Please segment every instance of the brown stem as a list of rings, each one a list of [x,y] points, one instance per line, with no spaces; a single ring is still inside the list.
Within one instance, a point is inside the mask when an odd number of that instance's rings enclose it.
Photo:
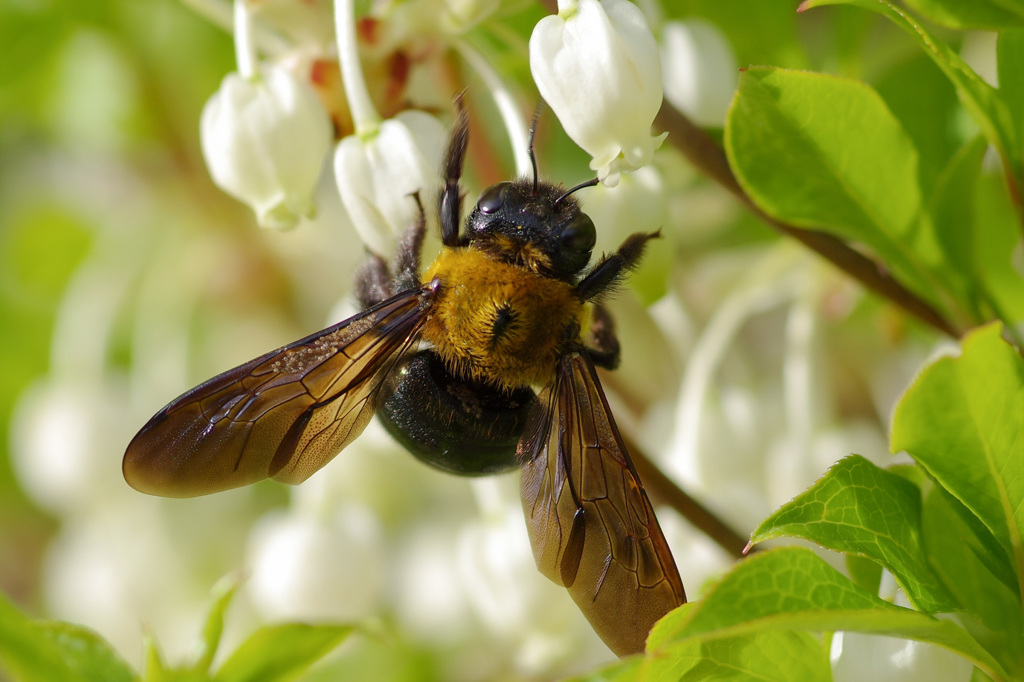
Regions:
[[[696,528],[705,534],[731,555],[737,558],[742,558],[748,541],[681,488],[667,476],[643,452],[636,443],[624,434],[620,434],[629,450],[634,467],[645,488],[654,502],[668,505],[677,511]]]
[[[732,193],[765,222],[780,232],[797,240],[829,261],[872,291],[897,304],[923,322],[954,338],[959,338],[961,332],[926,302],[902,286],[874,261],[852,248],[840,239],[824,232],[799,228],[770,217],[758,208],[740,186],[730,168],[725,153],[704,131],[666,101],[655,120],[656,125],[670,133],[668,139],[699,169]]]

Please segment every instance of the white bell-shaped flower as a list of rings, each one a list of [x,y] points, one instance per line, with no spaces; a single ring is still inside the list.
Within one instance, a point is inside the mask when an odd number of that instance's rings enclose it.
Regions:
[[[381,123],[376,133],[364,137],[357,134],[345,137],[337,146],[334,157],[335,177],[343,203],[364,243],[374,252],[385,257],[391,254],[398,239],[417,217],[417,207],[410,195],[418,190],[424,203],[434,196],[439,182],[438,170],[446,134],[445,127],[434,117],[422,111],[407,110]]]
[[[530,40],[530,64],[533,77],[542,96],[555,113],[568,135],[593,158],[590,166],[607,186],[616,185],[620,171],[635,169],[647,164],[666,135],[651,136],[651,124],[662,103],[662,81],[658,46],[640,9],[625,0],[559,0],[559,14],[543,18],[535,27]]]
[[[284,68],[274,65],[261,65],[253,78],[246,78],[237,73],[227,74],[218,90],[205,105],[201,117],[201,145],[204,158],[215,183],[226,192],[253,208],[262,227],[291,228],[303,217],[313,213],[312,196],[333,136],[330,120],[320,101],[310,87]]]
[[[419,191],[423,202],[432,197],[439,182],[438,170],[446,134],[444,126],[434,117],[422,111],[406,110],[383,122],[371,100],[359,59],[353,0],[335,0],[335,16],[339,61],[346,95],[355,128],[355,134],[342,138],[334,153],[335,177],[342,201],[359,235],[369,249],[380,256],[390,256],[398,239],[417,217],[417,207],[410,195]]]
[[[723,127],[726,113],[738,83],[738,67],[727,39],[715,25],[700,19],[686,22],[673,21],[664,25],[662,32],[662,68],[665,99],[699,125]]]

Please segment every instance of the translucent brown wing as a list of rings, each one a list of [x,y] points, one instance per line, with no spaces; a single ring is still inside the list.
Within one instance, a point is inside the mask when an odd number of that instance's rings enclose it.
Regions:
[[[592,363],[585,351],[571,353],[561,359],[553,384],[546,389],[531,414],[518,450],[523,463],[521,490],[533,551],[540,571],[556,583],[564,585],[601,638],[619,656],[642,652],[649,632],[656,620],[686,600],[684,590],[669,548],[619,434]]]
[[[429,285],[402,293],[354,317],[225,372],[182,395],[158,412],[129,443],[123,462],[124,477],[133,488],[146,493],[175,497],[190,497],[242,486],[269,477],[291,484],[299,484],[324,465],[361,433],[373,414],[377,389],[390,366],[413,343],[434,299],[435,287]]]

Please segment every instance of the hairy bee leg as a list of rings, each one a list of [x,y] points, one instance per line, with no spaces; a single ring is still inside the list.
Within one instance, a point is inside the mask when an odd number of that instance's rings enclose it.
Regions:
[[[638,264],[648,240],[660,236],[660,230],[653,233],[636,233],[627,238],[616,252],[603,258],[575,287],[576,294],[583,300],[592,300],[613,288],[626,274]]]
[[[426,216],[419,192],[413,192],[412,197],[416,203],[418,211],[416,221],[406,232],[398,244],[390,270],[393,275],[391,286],[392,294],[419,286],[420,264],[422,249],[426,231]]]
[[[615,329],[614,321],[608,310],[602,305],[598,303],[593,306],[591,317],[591,324],[588,333],[586,346],[591,359],[596,366],[610,370],[617,369],[621,359],[621,347]]]
[[[361,309],[365,310],[391,297],[394,293],[392,285],[393,279],[386,263],[381,257],[374,253],[370,253],[367,261],[356,270],[355,277],[355,294]]]
[[[370,253],[367,262],[357,269],[355,277],[355,291],[358,302],[363,310],[384,301],[399,292],[414,288],[419,285],[420,258],[426,229],[426,221],[425,212],[418,192],[414,192],[411,197],[416,203],[418,211],[417,218],[413,225],[408,229],[399,242],[390,268],[382,258],[376,254]]]
[[[442,244],[452,247],[461,245],[460,233],[462,196],[459,182],[468,145],[469,133],[468,115],[460,93],[456,98],[457,119],[446,152],[442,168],[444,175],[444,186],[438,201]]]

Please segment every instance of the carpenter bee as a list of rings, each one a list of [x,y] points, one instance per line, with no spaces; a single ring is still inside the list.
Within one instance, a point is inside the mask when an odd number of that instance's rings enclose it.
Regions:
[[[615,368],[620,353],[610,318],[598,302],[638,263],[646,243],[657,234],[636,234],[588,269],[597,230],[571,194],[597,180],[570,189],[538,180],[535,160],[533,177],[499,183],[484,190],[460,232],[462,167],[468,144],[468,117],[458,101],[458,116],[443,162],[444,185],[437,200],[443,249],[421,276],[419,260],[426,223],[423,212],[401,241],[392,265],[373,255],[357,276],[357,297],[365,310],[353,317],[227,371],[186,392],[158,412],[130,442],[123,460],[123,476],[134,489],[155,495],[187,497],[217,492],[270,478],[294,485],[303,482],[358,436],[375,413],[404,448],[436,467],[459,474],[484,475],[520,466],[522,500],[536,562],[543,575],[566,588],[602,639],[620,656],[643,651],[647,634],[656,620],[685,601],[684,589],[668,546],[609,409],[595,367]]]

